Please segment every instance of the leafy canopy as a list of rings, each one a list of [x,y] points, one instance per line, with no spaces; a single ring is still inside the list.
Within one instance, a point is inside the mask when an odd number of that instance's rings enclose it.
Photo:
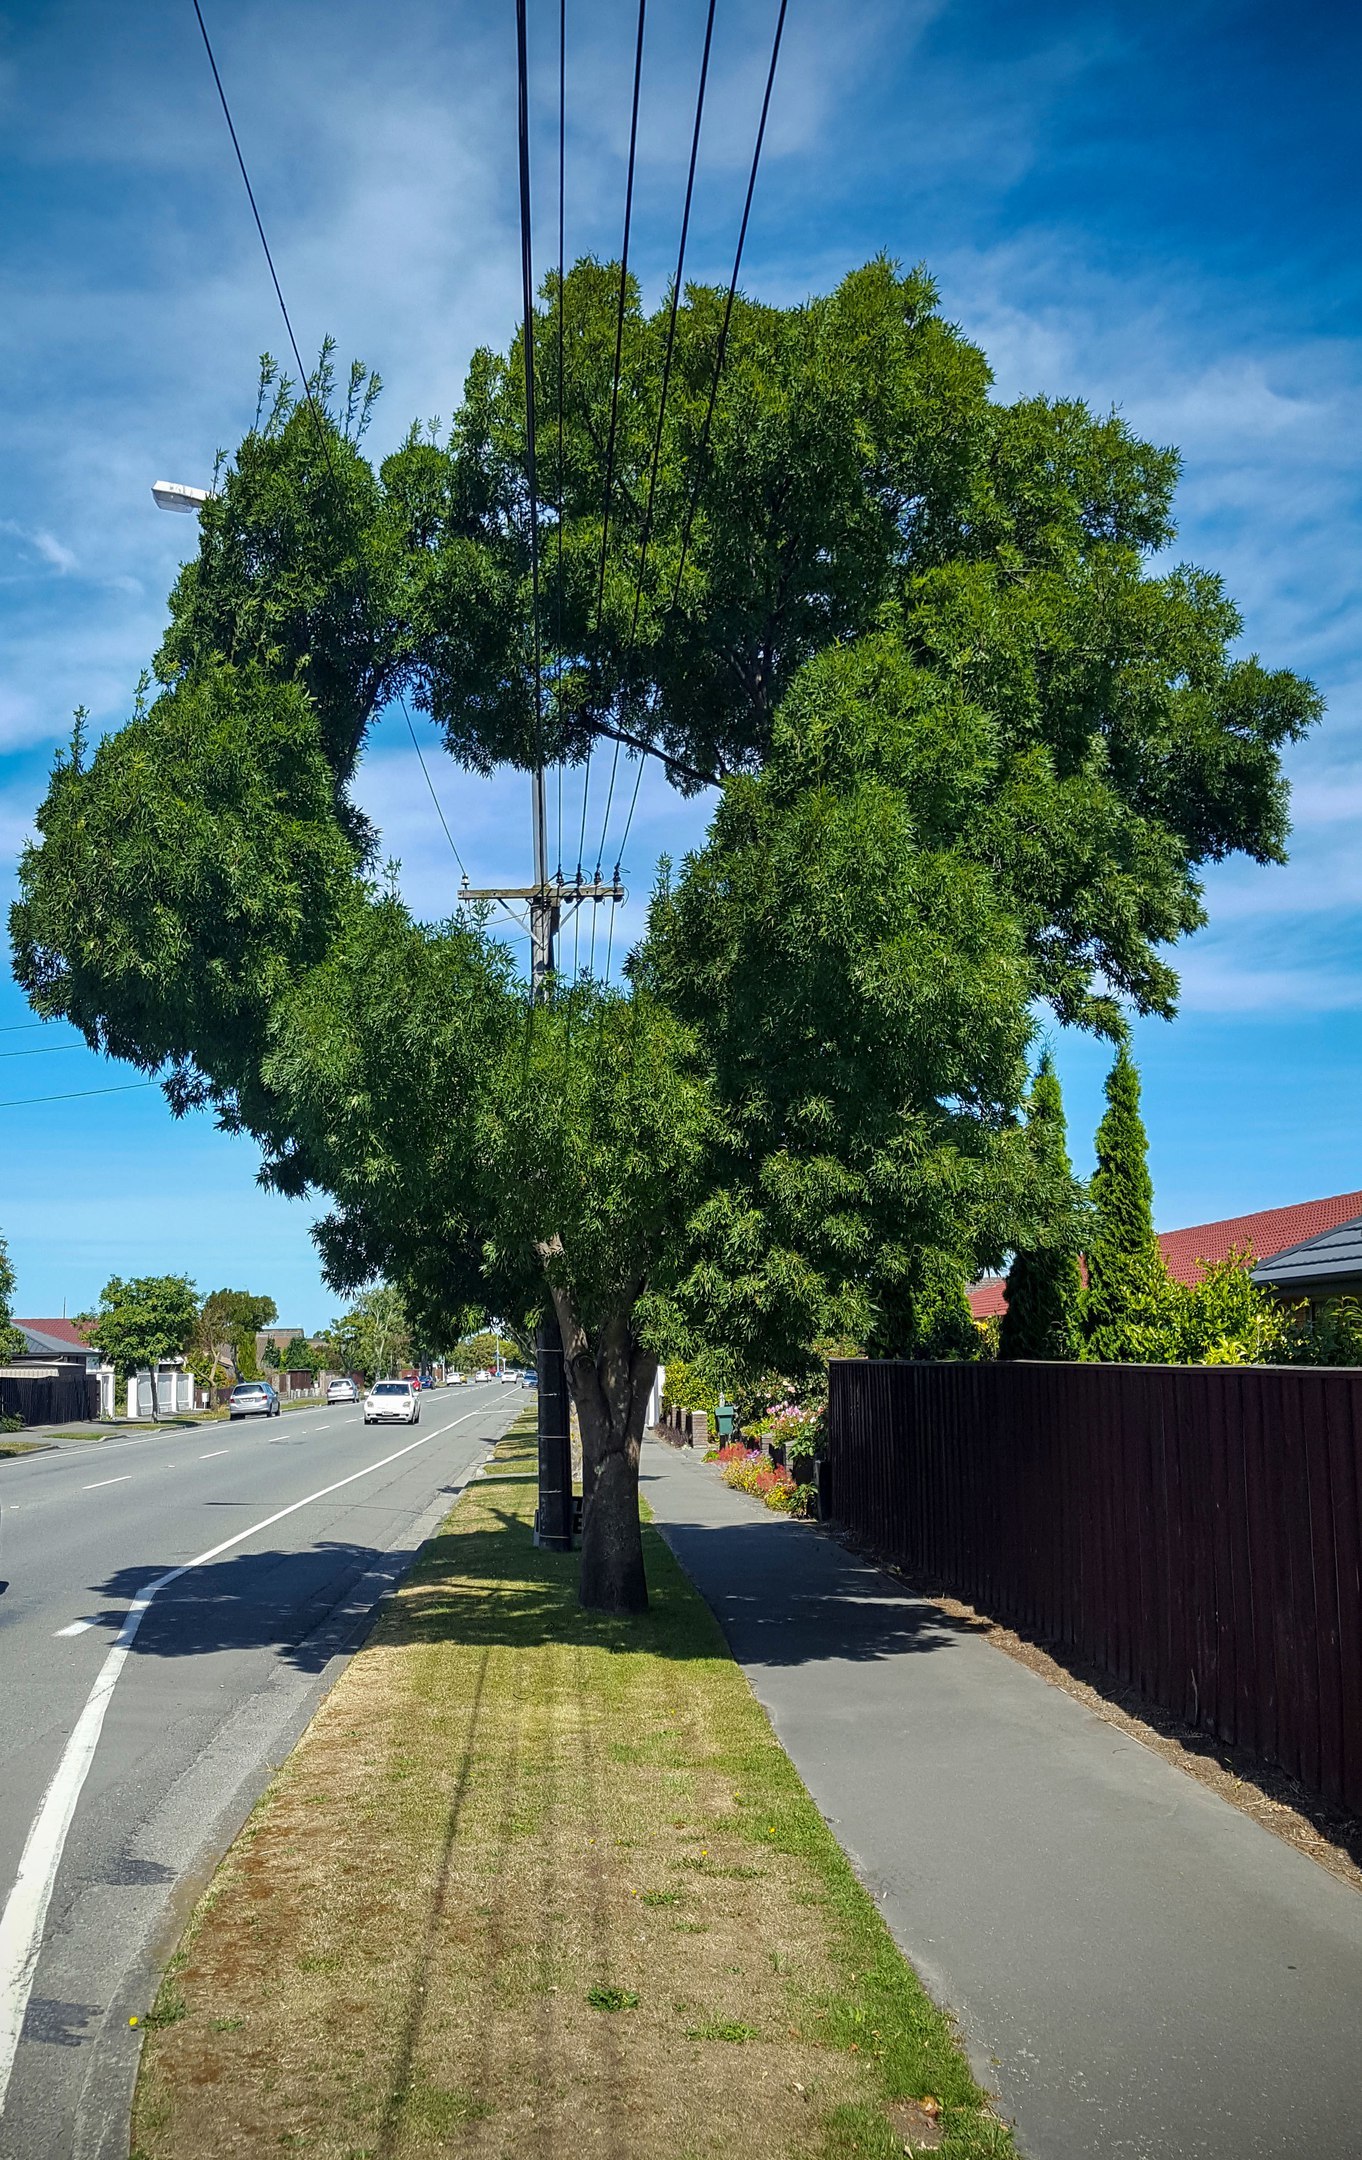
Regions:
[[[186,1352],[191,1344],[200,1306],[193,1283],[182,1274],[126,1279],[114,1276],[104,1287],[89,1338],[122,1380]]]

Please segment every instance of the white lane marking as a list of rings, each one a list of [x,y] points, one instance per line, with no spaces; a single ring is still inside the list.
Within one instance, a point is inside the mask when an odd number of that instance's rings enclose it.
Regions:
[[[56,1639],[75,1637],[93,1628],[99,1623],[95,1620],[90,1618],[82,1618],[56,1631]]]
[[[159,1591],[301,1509],[385,1467],[481,1412],[471,1411],[389,1455],[285,1507],[149,1582],[134,1598],[74,1728],[28,1834],[16,1879],[0,1918],[0,2117],[5,2099],[38,1960],[48,1906],[76,1805],[90,1768],[114,1686],[147,1610]]]
[[[91,1484],[82,1489],[86,1491],[98,1489],[120,1482],[130,1481],[132,1473],[128,1473]]]
[[[230,1452],[227,1448],[222,1450],[211,1451],[200,1456],[199,1460],[205,1460],[214,1459]]]

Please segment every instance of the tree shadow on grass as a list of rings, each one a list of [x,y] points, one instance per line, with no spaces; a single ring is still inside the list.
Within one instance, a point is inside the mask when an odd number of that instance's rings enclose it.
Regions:
[[[233,1554],[191,1570],[155,1596],[131,1645],[135,1659],[184,1658],[267,1649],[296,1670],[316,1673],[362,1632],[383,1584],[356,1587],[375,1570],[391,1581],[406,1577],[401,1596],[386,1608],[381,1625],[392,1642],[450,1640],[474,1647],[529,1647],[548,1642],[685,1659],[725,1656],[724,1634],[742,1658],[773,1665],[876,1660],[944,1648],[972,1629],[830,1543],[772,1519],[717,1526],[677,1523],[643,1529],[651,1606],[645,1615],[615,1618],[585,1611],[576,1603],[578,1556],[536,1549],[526,1510],[494,1499],[498,1487],[522,1484],[515,1475],[477,1479],[474,1489],[483,1499],[481,1522],[439,1533],[419,1551],[387,1551],[361,1543],[324,1541],[295,1551],[271,1549]],[[110,1603],[97,1617],[110,1636],[119,1632],[129,1603],[174,1561],[153,1559],[117,1569],[91,1590]]]

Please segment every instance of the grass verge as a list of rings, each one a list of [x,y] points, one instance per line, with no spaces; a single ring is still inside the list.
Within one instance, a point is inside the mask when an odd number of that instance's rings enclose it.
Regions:
[[[440,2151],[482,2160],[569,2160],[587,2152],[632,2160],[876,2160],[932,2148],[957,2160],[1013,2155],[1011,2136],[987,2110],[945,2019],[902,1958],[727,1652],[714,1620],[652,1528],[645,1529],[652,1609],[639,1621],[607,1621],[578,1610],[572,1557],[537,1552],[531,1542],[533,1439],[517,1427],[424,1553],[238,1839],[194,1917],[150,2012],[134,2109],[134,2160],[229,2160],[293,2150],[331,2160],[411,2160]]]

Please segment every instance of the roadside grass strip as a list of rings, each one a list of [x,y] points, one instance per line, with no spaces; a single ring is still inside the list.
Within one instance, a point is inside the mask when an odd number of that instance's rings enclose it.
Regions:
[[[633,2160],[876,2160],[931,2149],[957,2160],[1000,2160],[1016,2150],[973,2082],[948,2020],[926,1996],[786,1757],[710,1615],[655,1530],[644,1528],[653,1608],[641,1621],[606,1621],[577,1608],[574,1558],[533,1548],[534,1443],[522,1420],[464,1495],[376,1624],[216,1874],[150,2008],[134,2108],[132,2160],[229,2160],[293,2150],[328,2160],[415,2160],[439,2151],[482,2160],[571,2160],[586,2152]]]

